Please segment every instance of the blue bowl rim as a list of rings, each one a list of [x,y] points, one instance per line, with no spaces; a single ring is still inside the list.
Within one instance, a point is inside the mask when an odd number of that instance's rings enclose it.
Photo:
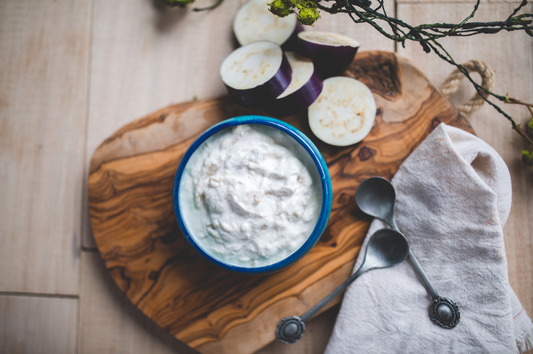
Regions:
[[[215,264],[225,269],[236,272],[252,274],[263,274],[280,270],[296,262],[306,255],[311,248],[316,244],[326,227],[332,207],[332,191],[331,180],[327,166],[320,152],[307,136],[291,125],[280,120],[264,116],[254,115],[248,115],[231,118],[223,121],[209,128],[196,139],[190,146],[185,153],[180,163],[175,176],[173,192],[173,204],[176,217],[179,226],[183,234],[194,249]],[[323,194],[322,199],[321,211],[316,225],[308,239],[293,253],[286,258],[280,261],[269,265],[258,267],[249,267],[237,266],[222,262],[203,250],[196,242],[186,226],[181,216],[179,204],[179,190],[181,177],[189,160],[193,154],[202,143],[219,131],[241,124],[255,124],[268,126],[276,128],[289,135],[302,145],[310,155],[317,168],[320,177]]]

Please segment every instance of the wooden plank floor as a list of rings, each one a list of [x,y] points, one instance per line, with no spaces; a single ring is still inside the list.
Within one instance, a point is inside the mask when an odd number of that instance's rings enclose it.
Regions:
[[[78,294],[80,227],[84,165],[87,87],[87,71],[90,52],[89,48],[91,0],[59,0],[55,2],[37,2],[29,1],[0,1],[0,189],[0,270],[0,291],[60,294]]]
[[[167,9],[156,0],[68,0],[18,1],[0,0],[0,201],[0,353],[194,353],[151,322],[132,305],[111,280],[95,248],[87,218],[86,181],[88,162],[94,150],[107,136],[130,121],[169,104],[187,100],[216,97],[226,93],[218,75],[219,63],[232,50],[231,23],[234,12],[245,0],[226,0],[219,9],[196,14],[189,9]],[[469,119],[480,136],[498,151],[509,166],[513,183],[513,203],[510,217],[504,229],[510,281],[528,314],[533,315],[533,217],[533,169],[524,168],[519,160],[519,152],[523,147],[508,122],[487,105]],[[521,33],[502,33],[492,36],[447,39],[442,42],[459,62],[475,59],[487,61],[497,72],[495,91],[533,102],[533,39]],[[437,0],[386,0],[387,11],[412,24],[427,22],[459,21],[470,14],[473,1]],[[258,352],[262,354],[285,353],[323,353],[338,311],[337,305],[310,322],[308,332],[298,344],[291,346],[273,343]],[[367,25],[354,25],[348,17],[324,15],[315,28],[342,32],[361,41],[361,50],[376,49],[394,51],[396,46]],[[409,44],[404,48],[398,47],[398,53],[410,58],[438,87],[452,69],[434,55],[423,53],[419,45]],[[483,2],[478,13],[479,19],[504,19],[518,3],[507,0]],[[528,111],[520,107],[505,107],[521,124],[528,120]],[[451,101],[465,101],[474,91],[465,82]],[[209,4],[211,0],[197,0],[197,6]],[[531,3],[526,11],[533,12]]]
[[[20,295],[0,295],[0,353],[39,353],[70,354],[76,352],[77,335],[78,299],[73,297],[29,296],[18,294]]]

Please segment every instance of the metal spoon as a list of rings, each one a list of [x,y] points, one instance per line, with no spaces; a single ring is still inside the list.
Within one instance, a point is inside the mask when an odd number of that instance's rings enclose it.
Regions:
[[[276,334],[277,339],[282,342],[288,344],[293,343],[299,340],[305,330],[305,323],[310,319],[323,307],[339,294],[362,274],[372,269],[385,268],[398,264],[405,260],[409,252],[409,246],[405,237],[400,233],[394,230],[388,229],[382,229],[377,231],[371,236],[367,245],[365,257],[363,263],[359,269],[343,283],[313,307],[300,317],[296,316],[285,317],[279,323],[277,327]]]
[[[396,198],[396,194],[393,185],[386,179],[379,177],[371,177],[362,182],[356,191],[355,198],[359,207],[364,213],[382,220],[395,230],[399,231],[394,219],[394,211]],[[430,309],[430,316],[434,323],[444,328],[450,329],[455,327],[459,323],[460,317],[460,312],[458,306],[451,300],[440,296],[431,284],[412,251],[409,249],[409,258],[416,271],[422,280],[433,300]]]

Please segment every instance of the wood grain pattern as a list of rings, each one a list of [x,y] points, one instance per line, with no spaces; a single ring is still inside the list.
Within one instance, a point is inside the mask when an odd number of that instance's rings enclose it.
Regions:
[[[116,285],[99,254],[94,252],[83,252],[81,259],[81,280],[79,306],[78,354],[145,354],[149,353],[168,354],[174,353],[185,354],[198,353],[163,330],[139,311]],[[258,354],[276,353],[299,354],[319,354],[323,352],[332,330],[339,306],[336,306],[306,323],[306,338],[293,345],[288,346],[276,341],[259,351]]]
[[[337,304],[323,313],[318,315],[306,323],[306,329],[305,334],[298,342],[288,345],[282,343],[276,340],[265,347],[256,352],[256,354],[322,354],[324,353],[330,337],[340,308],[340,304]]]
[[[190,99],[216,97],[224,93],[217,74],[219,62],[231,49],[229,26],[234,9],[245,0],[230,0],[212,13],[193,13],[188,9],[164,9],[155,5],[160,0],[82,0],[28,1],[0,1],[0,196],[2,201],[0,220],[0,291],[15,292],[7,303],[1,300],[0,319],[0,331],[0,352],[24,352],[24,345],[32,353],[76,353],[72,346],[76,321],[63,321],[76,313],[73,305],[56,305],[56,299],[34,297],[31,293],[68,294],[80,293],[79,334],[79,353],[127,353],[172,352],[185,353],[171,336],[165,336],[121,294],[97,255],[84,252],[80,262],[78,255],[79,210],[87,205],[86,196],[80,201],[91,156],[98,145],[120,127],[135,118],[172,103]],[[513,206],[505,231],[510,280],[529,315],[533,314],[533,233],[533,219],[529,215],[533,207],[533,173],[521,165],[516,152],[522,148],[513,138],[506,122],[489,107],[484,107],[469,120],[480,137],[494,147],[504,158],[510,168],[513,181]],[[489,62],[497,70],[497,89],[533,102],[533,41],[514,32],[466,39],[455,38],[445,44],[460,61],[475,58]],[[461,20],[471,11],[474,0],[397,0],[398,12],[392,0],[386,2],[387,12],[412,23]],[[316,28],[344,33],[360,40],[363,49],[395,50],[394,44],[374,30],[352,22],[347,16],[323,15]],[[317,332],[311,328],[298,344],[288,347],[275,342],[260,350],[260,354],[299,353],[322,353],[329,338],[321,330],[330,330],[335,318],[329,310],[309,323],[316,326]],[[409,58],[437,87],[451,69],[434,56],[424,54],[416,44],[398,51]],[[511,0],[482,0],[480,14],[491,19],[508,16]],[[451,102],[462,102],[472,94],[465,82]],[[198,65],[191,69],[182,64],[190,52],[196,56]],[[505,107],[523,123],[528,116],[520,109]],[[84,247],[95,247],[89,228],[84,230]],[[53,334],[66,327],[60,323],[68,323],[68,333],[60,337]],[[86,133],[86,99],[90,102]],[[212,0],[195,0],[199,6],[208,4]],[[94,2],[95,6],[94,23],[90,14]],[[80,170],[85,155],[86,169]],[[92,62],[90,71],[84,66]],[[88,73],[91,86],[86,85]]]
[[[225,95],[226,91],[218,72],[222,60],[232,51],[235,45],[232,32],[232,20],[236,10],[247,0],[235,0],[225,1],[215,11],[193,12],[191,7],[185,9],[164,7],[159,0],[132,1],[128,0],[95,0],[93,42],[91,58],[91,78],[86,157],[88,163],[98,145],[122,126],[137,118],[174,103],[197,99],[208,99]],[[333,16],[323,13],[320,21],[315,25],[316,29],[339,32],[359,40],[362,50],[394,50],[394,44],[369,26],[362,24],[355,26],[348,15]],[[87,219],[83,231],[83,246],[96,248]],[[203,7],[211,4],[213,0],[196,0],[193,6]],[[394,0],[386,0],[387,10],[394,14]],[[88,205],[85,198],[83,205]],[[86,209],[84,215],[89,215]]]
[[[201,101],[169,107],[125,127],[99,147],[95,153],[89,178],[89,207],[92,226],[97,245],[111,275],[133,303],[160,326],[182,341],[204,353],[251,353],[274,339],[274,330],[279,320],[288,315],[301,314],[343,281],[350,272],[368,226],[368,220],[356,208],[353,195],[358,184],[367,177],[377,175],[391,178],[403,160],[441,121],[470,130],[470,126],[417,69],[404,59],[392,53],[368,52],[359,54],[346,73],[363,81],[373,90],[379,109],[372,132],[363,143],[344,148],[335,148],[313,139],[327,161],[333,184],[333,208],[328,226],[315,248],[298,263],[281,272],[266,276],[245,276],[227,272],[214,266],[195,253],[179,232],[174,216],[171,197],[174,174],[181,157],[194,138],[191,130],[179,139],[161,138],[162,144],[155,147],[141,142],[153,136],[153,131],[165,130],[153,126],[160,124],[179,127],[191,120],[200,122],[197,127],[199,133],[212,123],[239,113],[239,109],[225,99]],[[305,116],[293,116],[286,120],[312,138]],[[127,154],[129,146],[139,147]]]
[[[82,193],[83,188],[87,87],[90,27],[92,0],[60,0],[53,2],[17,1],[0,1],[0,201],[0,270],[0,291],[64,294],[78,294],[78,275]]]
[[[511,212],[504,228],[505,241],[510,283],[528,314],[533,314],[533,261],[533,239],[531,210],[533,210],[533,170],[524,166],[520,160],[520,152],[525,146],[515,132],[511,130],[511,124],[490,106],[485,105],[468,119],[476,131],[477,135],[494,148],[502,157],[509,168],[512,179],[513,198]],[[502,94],[506,93],[525,102],[533,102],[533,39],[526,34],[517,32],[509,33],[502,32],[490,36],[491,45],[477,37],[445,39],[441,42],[460,63],[473,59],[486,61],[496,72],[496,84],[493,91]],[[459,22],[471,12],[473,4],[460,4],[441,1],[441,4],[398,4],[398,15],[404,20],[413,24],[441,22]],[[412,59],[434,84],[440,85],[451,70],[449,65],[437,59],[436,55],[424,53],[419,44],[408,44],[405,49],[400,47],[398,53]],[[480,6],[475,18],[480,21],[507,17],[518,4],[514,3],[485,3]],[[502,107],[520,124],[525,125],[531,114],[523,107],[507,105]],[[472,96],[475,90],[464,79],[459,91],[450,100],[458,105]],[[528,4],[522,12],[533,13],[533,4]]]
[[[159,327],[140,312],[116,286],[99,254],[94,252],[83,252],[81,259],[81,278],[79,306],[80,306],[78,344],[78,354],[169,354],[173,353],[186,354],[198,353],[177,340]]]

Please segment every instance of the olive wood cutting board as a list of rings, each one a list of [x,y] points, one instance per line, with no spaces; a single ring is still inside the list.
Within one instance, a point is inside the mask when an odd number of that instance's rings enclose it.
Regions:
[[[390,180],[404,160],[441,121],[472,132],[472,128],[443,95],[406,59],[390,52],[360,52],[344,74],[359,79],[371,89],[376,99],[378,110],[372,131],[360,144],[342,148],[329,146],[316,139],[310,130],[305,113],[285,119],[310,137],[322,153],[328,165],[333,187],[333,205],[328,225],[318,244],[301,260],[283,271],[269,275],[253,276],[230,273],[211,264],[194,251],[180,232],[173,212],[172,191],[175,173],[182,156],[194,139],[207,128],[220,121],[235,116],[263,112],[239,107],[226,98],[190,102],[169,106],[125,126],[99,146],[92,157],[88,182],[90,219],[97,246],[107,268],[119,287],[142,312],[169,333],[202,353],[252,353],[275,339],[275,329],[279,320],[286,316],[302,314],[340,284],[351,272],[370,222],[358,209],[354,200],[354,194],[360,182],[371,176],[382,176]]]

